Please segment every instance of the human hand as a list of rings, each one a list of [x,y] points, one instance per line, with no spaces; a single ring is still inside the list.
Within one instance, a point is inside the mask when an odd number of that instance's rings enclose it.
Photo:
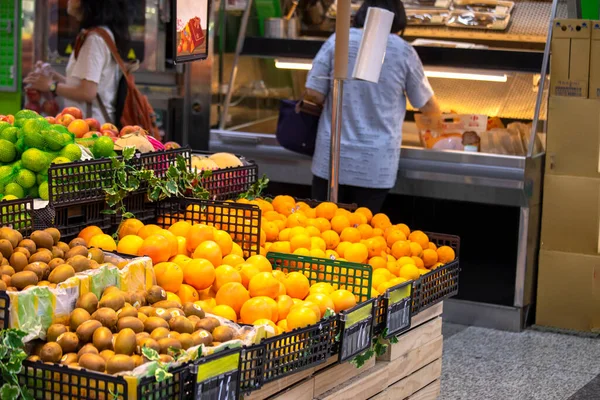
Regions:
[[[49,92],[51,83],[52,83],[52,78],[39,73],[34,72],[30,74],[24,79],[24,83],[29,84],[28,88],[35,89],[41,92]]]

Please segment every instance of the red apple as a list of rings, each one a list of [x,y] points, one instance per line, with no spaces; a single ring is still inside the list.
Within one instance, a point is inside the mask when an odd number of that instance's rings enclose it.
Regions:
[[[118,128],[114,125],[110,123],[105,123],[100,127],[100,131],[105,130],[111,130],[115,132],[119,132]]]
[[[53,116],[57,114],[58,112],[59,107],[57,102],[53,99],[49,100],[46,100],[42,105],[42,109],[43,113],[49,116]]]
[[[164,144],[165,148],[165,150],[178,149],[182,147],[177,143],[172,141]]]
[[[75,107],[65,107],[61,113],[62,114],[69,114],[73,116],[75,120],[76,119],[82,119],[83,117],[82,111]]]
[[[56,118],[51,116],[48,116],[44,118],[51,124],[56,124],[57,122],[56,123]]]
[[[84,120],[88,125],[91,131],[99,131],[101,128],[100,122],[93,118],[88,118]]]
[[[117,137],[118,133],[115,131],[108,129],[101,129],[100,131],[100,135],[103,136],[113,137]]]
[[[119,133],[119,136],[122,137],[128,134],[129,134],[140,131],[142,129],[138,126],[133,126],[129,125],[124,127],[123,127]]]
[[[27,89],[26,92],[27,99],[31,102],[40,102],[41,98],[41,95],[39,91],[34,89]]]
[[[0,121],[9,122],[7,123],[13,124],[14,122],[14,116],[12,115],[0,115]]]
[[[76,120],[76,118],[70,114],[66,113],[62,113],[57,116],[56,121],[57,123],[67,127],[71,124],[70,123]]]
[[[29,102],[25,104],[25,109],[31,110],[36,112],[39,113],[43,110],[41,110],[41,104],[40,106],[39,102]]]
[[[95,134],[98,138],[99,137],[103,136],[102,133],[101,133],[97,131],[90,131],[86,133],[81,137],[84,138],[92,138]]]

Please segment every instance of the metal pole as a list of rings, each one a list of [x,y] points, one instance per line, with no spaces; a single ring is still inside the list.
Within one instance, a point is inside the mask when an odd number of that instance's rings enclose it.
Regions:
[[[336,28],[336,34],[334,60],[334,77],[332,97],[333,98],[332,111],[330,158],[329,201],[338,203],[339,168],[340,160],[340,150],[343,102],[343,81],[348,77],[348,53],[350,21],[350,0],[338,0],[337,5]]]
[[[232,69],[228,85],[227,92],[220,118],[219,125],[219,129],[224,129],[233,92],[233,88],[236,78],[238,67],[239,57],[243,48],[249,18],[252,5],[252,0],[247,0],[247,5],[244,11],[238,35]]]
[[[184,88],[183,121],[183,128],[181,140],[183,146],[189,145],[189,141],[191,126],[191,119],[192,97],[191,84],[192,86],[191,77],[191,64],[183,64],[184,72]]]

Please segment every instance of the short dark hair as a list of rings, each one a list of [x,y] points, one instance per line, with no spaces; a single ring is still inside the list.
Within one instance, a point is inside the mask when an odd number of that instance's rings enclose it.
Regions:
[[[82,12],[81,29],[88,29],[103,26],[109,27],[114,36],[116,46],[123,58],[126,60],[130,42],[129,26],[127,4],[126,0],[81,0],[81,10]]]
[[[366,22],[367,12],[369,7],[375,7],[385,9],[394,13],[394,17],[391,29],[391,33],[398,33],[402,36],[407,25],[407,18],[405,8],[401,0],[365,0],[357,12],[354,18],[354,22],[353,26],[357,28],[363,28]]]

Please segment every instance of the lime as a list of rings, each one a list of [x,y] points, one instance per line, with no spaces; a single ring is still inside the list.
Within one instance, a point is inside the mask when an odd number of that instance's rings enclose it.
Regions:
[[[57,157],[52,160],[52,164],[63,164],[72,162],[71,160],[63,156],[58,156],[60,157]]]
[[[27,190],[27,197],[34,198],[39,198],[39,195],[38,186],[36,185]]]
[[[48,178],[47,173],[39,173],[37,174],[36,175],[36,184],[40,185],[41,183],[46,182],[47,182]]]
[[[5,121],[0,121],[0,132],[1,132],[5,129],[9,127],[11,127],[13,126],[9,123]]]
[[[43,182],[43,183],[39,185],[38,190],[39,195],[41,199],[45,200],[49,200],[48,188],[48,184],[47,182]]]
[[[43,130],[41,133],[45,143],[45,146],[48,150],[57,151],[61,150],[65,145],[70,142],[66,141],[62,133],[53,130],[47,129],[49,130]]]
[[[4,139],[9,141],[13,143],[17,142],[20,131],[19,129],[11,126],[9,127],[4,129],[0,130],[0,139]],[[1,125],[0,128],[1,129]]]
[[[16,179],[15,177],[15,182],[25,189],[29,189],[36,185],[36,176],[33,172],[26,169],[21,169],[17,174]]]
[[[47,170],[49,166],[50,162],[46,154],[40,150],[35,148],[32,148],[25,151],[22,155],[21,159],[22,163],[25,168],[35,172],[39,172]]]
[[[11,162],[16,158],[17,152],[14,144],[9,141],[4,139],[0,139],[0,162],[7,163]]]
[[[23,142],[25,149],[36,148],[41,150],[45,150],[45,142],[44,138],[40,132],[33,132],[27,133],[22,129]]]
[[[39,118],[40,116],[37,112],[30,110],[25,109],[19,111],[14,115],[15,119],[24,119]]]
[[[59,124],[52,124],[54,125],[50,125],[49,129],[52,130],[62,133],[66,133],[69,134],[69,133],[68,129],[64,126]]]
[[[114,142],[110,137],[102,136],[96,140],[92,147],[92,152],[95,158],[109,157],[114,150]]]
[[[5,195],[12,195],[20,199],[25,197],[25,193],[23,187],[16,183],[10,183],[5,186],[5,192],[4,190]]]
[[[23,121],[22,130],[25,135],[26,135],[34,133],[40,133],[41,131],[49,126],[49,123],[44,119],[29,119],[24,122]]]
[[[0,166],[0,183],[5,183],[12,179],[11,174],[12,176],[13,171],[13,167],[9,166]]]
[[[13,195],[5,195],[2,199],[2,201],[7,201],[18,200],[18,197],[17,197]]]
[[[80,147],[76,144],[67,144],[60,152],[60,156],[66,157],[67,158],[72,161],[76,161],[80,160],[82,155],[82,151]]]

